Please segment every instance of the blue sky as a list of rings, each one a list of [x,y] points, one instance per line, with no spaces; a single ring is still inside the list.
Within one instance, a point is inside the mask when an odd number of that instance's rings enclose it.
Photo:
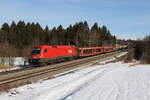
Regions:
[[[70,24],[75,24],[75,22],[84,21],[86,20],[89,24],[89,26],[92,26],[96,21],[100,26],[104,25],[107,26],[111,33],[117,36],[117,38],[126,39],[133,39],[142,38],[147,35],[150,35],[150,0],[0,0],[0,24],[1,26],[4,22],[8,22],[10,24],[13,20],[17,22],[20,20],[24,20],[26,22],[38,22],[44,27],[47,25],[51,28],[55,26],[62,25],[67,28]]]

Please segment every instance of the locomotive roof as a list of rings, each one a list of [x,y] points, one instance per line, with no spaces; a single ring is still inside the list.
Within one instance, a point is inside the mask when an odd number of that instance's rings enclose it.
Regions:
[[[40,46],[34,46],[34,47],[39,48],[46,47],[53,48],[57,48],[66,47],[64,48],[72,47],[76,47],[73,45],[59,45],[55,46],[49,45],[38,45]]]

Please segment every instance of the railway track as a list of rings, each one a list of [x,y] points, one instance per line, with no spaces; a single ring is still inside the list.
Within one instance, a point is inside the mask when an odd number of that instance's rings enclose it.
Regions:
[[[54,75],[76,68],[93,63],[95,63],[99,61],[103,61],[107,59],[118,55],[122,53],[122,52],[117,51],[115,52],[110,53],[94,56],[86,58],[80,59],[75,60],[62,63],[54,64],[55,65],[50,65],[42,67],[32,68],[22,69],[12,72],[11,71],[6,73],[1,73],[0,78],[0,91],[2,91],[12,88],[22,85],[30,83],[35,82],[41,79],[52,78],[54,77]]]

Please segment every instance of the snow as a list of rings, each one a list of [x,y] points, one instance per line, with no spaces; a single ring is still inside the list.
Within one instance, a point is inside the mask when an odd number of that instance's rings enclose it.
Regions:
[[[64,100],[150,100],[150,65],[139,65],[135,66],[132,68],[128,65],[126,64],[117,63],[113,64],[114,68],[110,70],[109,69],[105,70],[106,71],[102,73],[93,78],[93,80],[88,82],[87,85],[83,85],[82,89],[79,90],[72,94],[67,97],[64,98]]]
[[[10,63],[9,62],[13,63],[13,67],[11,69],[10,67],[5,69],[0,69],[0,73],[1,72],[12,70],[19,69],[24,67],[28,67],[24,65],[25,62],[29,62],[27,60],[29,59],[25,57],[14,57],[8,58],[10,57],[5,57],[3,58],[4,60],[4,66],[12,66],[8,64]],[[0,62],[1,64],[1,59],[2,59],[0,56]],[[8,60],[10,59],[13,61]],[[25,64],[28,65],[28,63]],[[2,64],[2,66],[3,66],[3,65]]]
[[[1,64],[7,66],[11,65],[12,67],[12,65],[16,66],[20,66],[24,65],[24,63],[28,61],[29,58],[25,57],[0,57],[0,66]]]
[[[103,65],[100,63],[98,63],[91,65],[86,66],[60,74],[56,75],[55,78],[46,80],[41,80],[38,82],[12,89],[9,91],[0,93],[0,98],[3,100],[150,100],[150,65],[143,65],[137,64],[140,62],[131,63],[118,62],[114,63],[110,63]]]
[[[0,72],[3,72],[13,70],[20,69],[20,67],[14,67],[12,68],[0,69]]]
[[[27,62],[28,58],[24,57],[15,57],[14,60],[14,62],[13,62],[15,66],[23,66],[25,61]]]
[[[129,52],[123,52],[123,53],[117,56],[118,57],[120,57],[128,53]]]

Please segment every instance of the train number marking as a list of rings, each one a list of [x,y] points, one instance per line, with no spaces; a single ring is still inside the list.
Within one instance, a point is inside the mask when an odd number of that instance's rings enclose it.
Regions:
[[[72,50],[68,50],[68,53],[72,53]]]

